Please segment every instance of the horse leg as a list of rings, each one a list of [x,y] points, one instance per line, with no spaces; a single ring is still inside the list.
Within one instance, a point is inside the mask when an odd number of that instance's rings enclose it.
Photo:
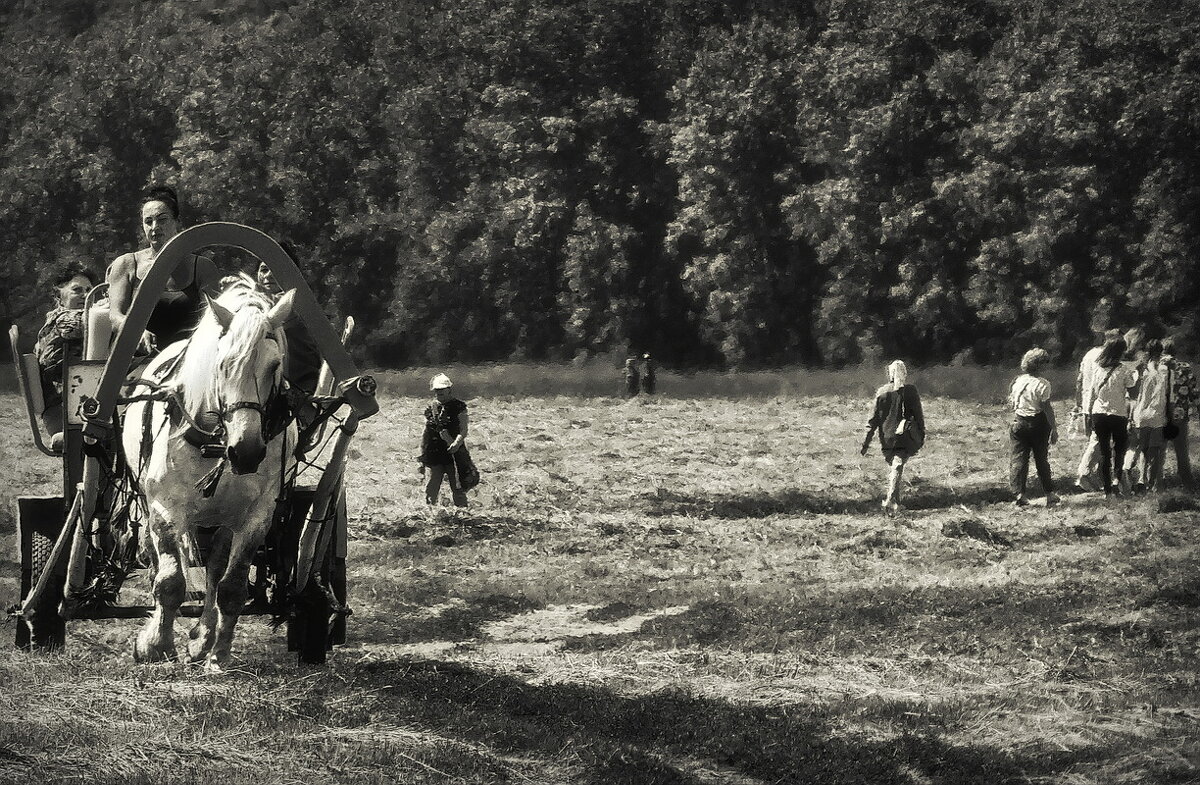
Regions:
[[[189,633],[188,652],[188,662],[195,662],[203,660],[211,648],[214,638],[217,619],[217,608],[216,601],[219,579],[225,572],[228,560],[231,536],[226,529],[220,528],[214,533],[211,549],[205,567],[206,581],[204,606],[201,614]]]
[[[148,526],[152,544],[156,557],[156,570],[152,580],[155,609],[136,639],[134,647],[134,659],[139,662],[149,662],[175,659],[174,621],[185,594],[186,588],[182,567],[177,532],[172,522],[167,519],[159,505],[152,504]]]
[[[263,533],[258,526],[232,533],[224,572],[216,586],[216,600],[217,612],[214,638],[206,665],[213,670],[219,670],[229,659],[235,627],[249,595],[249,571],[254,554],[261,542]]]

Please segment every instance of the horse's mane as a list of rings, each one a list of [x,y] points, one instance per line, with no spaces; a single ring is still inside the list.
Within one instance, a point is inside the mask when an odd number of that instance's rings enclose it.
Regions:
[[[185,409],[198,421],[206,413],[217,409],[218,385],[221,380],[238,376],[246,371],[246,366],[255,360],[258,347],[269,328],[266,316],[274,304],[271,298],[261,290],[253,279],[244,274],[225,278],[225,287],[215,300],[234,314],[230,327],[223,334],[221,326],[210,308],[206,310],[189,341],[178,371],[177,381],[182,389]],[[282,354],[286,358],[287,350],[285,333],[281,328],[276,335]]]

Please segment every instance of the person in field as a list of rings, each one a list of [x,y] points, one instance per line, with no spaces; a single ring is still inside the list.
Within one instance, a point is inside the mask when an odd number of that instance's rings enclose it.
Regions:
[[[1093,429],[1097,438],[1101,461],[1101,473],[1106,497],[1116,492],[1127,494],[1130,490],[1124,470],[1124,458],[1127,447],[1127,433],[1129,406],[1129,391],[1134,390],[1137,383],[1133,365],[1122,361],[1128,347],[1125,338],[1118,336],[1107,339],[1096,361],[1096,372],[1085,395],[1089,406],[1085,411],[1091,415]]]
[[[57,451],[62,449],[64,423],[63,400],[63,364],[82,358],[84,333],[83,306],[87,294],[96,284],[96,274],[82,266],[64,264],[59,266],[52,280],[55,305],[48,313],[38,334],[35,351],[39,366],[45,406],[41,416],[47,432],[50,436],[50,448]]]
[[[115,335],[121,330],[134,297],[160,251],[182,229],[178,197],[173,189],[161,186],[148,189],[140,202],[141,226],[149,247],[120,256],[110,264],[106,276],[109,287],[109,318]],[[181,261],[172,273],[167,287],[160,295],[148,323],[143,345],[146,350],[161,350],[171,343],[187,337],[197,326],[205,310],[203,294],[216,295],[221,277],[214,263],[206,257],[193,254]]]
[[[890,468],[886,496],[881,505],[886,514],[893,516],[901,510],[903,472],[907,461],[917,453],[924,444],[926,430],[920,398],[916,387],[907,383],[907,367],[901,360],[895,360],[888,367],[888,383],[877,390],[873,412],[868,422],[867,432],[859,453],[866,455],[875,432],[879,431],[879,440],[883,456]]]
[[[1188,441],[1188,426],[1191,413],[1200,401],[1200,387],[1190,364],[1179,360],[1175,355],[1175,344],[1173,339],[1169,337],[1163,340],[1162,362],[1168,370],[1170,399],[1169,406],[1172,421],[1177,429],[1175,437],[1167,440],[1173,445],[1176,458],[1176,470],[1182,485],[1189,491],[1195,491],[1195,483],[1191,469]]]
[[[641,388],[644,393],[648,395],[653,395],[656,391],[656,370],[654,362],[649,353],[644,353],[642,357],[641,380]]]
[[[453,396],[451,379],[440,372],[431,379],[430,387],[435,399],[424,411],[425,426],[423,432],[420,458],[421,472],[427,475],[425,494],[427,505],[437,505],[443,479],[449,477],[453,501],[455,507],[466,507],[468,502],[462,479],[456,465],[455,456],[464,446],[468,431],[467,405]]]
[[[1027,505],[1026,488],[1030,457],[1032,453],[1040,482],[1046,495],[1046,503],[1048,507],[1058,502],[1048,457],[1049,447],[1058,441],[1058,432],[1051,400],[1052,389],[1049,381],[1040,375],[1049,362],[1049,354],[1043,349],[1035,347],[1024,354],[1020,364],[1022,373],[1013,381],[1009,395],[1009,402],[1013,410],[1013,421],[1010,428],[1010,438],[1012,446],[1010,462],[1010,484],[1014,497],[1014,504],[1021,507]]]
[[[1163,429],[1166,424],[1170,377],[1168,368],[1162,359],[1163,347],[1160,339],[1148,339],[1143,345],[1139,355],[1136,370],[1137,397],[1131,403],[1129,429],[1130,448],[1127,454],[1125,467],[1133,492],[1157,491],[1161,485],[1165,452],[1165,441]]]
[[[1078,490],[1087,491],[1098,489],[1100,484],[1099,477],[1099,442],[1094,430],[1090,410],[1091,401],[1088,397],[1093,384],[1097,366],[1096,361],[1107,340],[1121,336],[1121,332],[1114,328],[1103,332],[1100,337],[1100,343],[1087,351],[1081,361],[1076,381],[1076,410],[1083,419],[1084,431],[1087,441],[1079,461],[1076,477],[1075,485]]]
[[[637,361],[634,357],[630,357],[625,360],[624,370],[625,396],[631,398],[637,396],[640,390],[640,373],[637,365]]]

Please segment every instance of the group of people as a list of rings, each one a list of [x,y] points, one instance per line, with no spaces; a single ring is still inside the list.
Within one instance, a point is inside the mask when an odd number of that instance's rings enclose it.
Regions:
[[[635,397],[641,392],[651,396],[656,393],[656,375],[655,366],[650,354],[645,352],[640,358],[630,357],[625,360],[624,371],[625,393],[627,397]]]
[[[54,305],[39,332],[35,350],[39,362],[44,400],[42,420],[50,439],[50,449],[61,450],[64,423],[62,400],[64,363],[82,358],[84,337],[83,310],[87,293],[97,285],[97,276],[84,265],[63,262],[52,275]],[[161,249],[183,229],[178,198],[173,188],[158,186],[147,190],[139,202],[140,223],[147,247],[117,257],[107,268],[104,281],[107,285],[105,304],[113,336],[122,329],[136,293]],[[140,340],[139,353],[148,356],[191,334],[204,314],[206,296],[217,296],[224,281],[212,259],[193,253],[178,264],[156,302]],[[299,316],[294,314],[284,326],[289,342],[288,361],[284,373],[289,389],[289,401],[295,404],[315,392],[321,361],[316,345]],[[260,286],[273,297],[283,294],[266,265],[260,263],[256,277]]]
[[[1117,329],[1107,330],[1101,344],[1088,351],[1081,362],[1077,380],[1076,411],[1088,440],[1078,466],[1076,486],[1082,490],[1093,490],[1098,471],[1101,487],[1108,495],[1153,491],[1161,488],[1167,444],[1173,444],[1180,481],[1187,490],[1194,490],[1187,439],[1189,414],[1200,399],[1200,390],[1190,365],[1176,358],[1173,339],[1150,337],[1140,326],[1123,334]]]
[[[1189,364],[1175,358],[1173,340],[1148,337],[1144,328],[1134,328],[1123,334],[1115,328],[1104,333],[1102,343],[1086,353],[1079,367],[1072,416],[1088,439],[1079,463],[1075,487],[1082,491],[1103,490],[1107,497],[1161,489],[1167,443],[1174,445],[1180,481],[1187,490],[1195,490],[1188,450],[1188,423],[1191,411],[1200,400],[1200,388]],[[1049,460],[1049,450],[1059,439],[1050,381],[1041,375],[1050,362],[1050,354],[1040,347],[1028,350],[1020,361],[1020,373],[1011,384],[1008,400],[1011,410],[1009,480],[1015,506],[1028,505],[1027,484],[1031,456],[1049,506],[1059,502]],[[890,472],[882,509],[891,516],[900,511],[904,465],[925,445],[925,423],[918,392],[907,380],[907,368],[899,359],[888,366],[888,383],[878,390],[861,451],[864,456],[876,431]]]

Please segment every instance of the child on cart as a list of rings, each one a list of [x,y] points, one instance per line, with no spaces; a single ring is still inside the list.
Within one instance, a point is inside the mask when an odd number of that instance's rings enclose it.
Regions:
[[[78,359],[82,356],[84,335],[83,308],[86,295],[96,285],[97,276],[83,265],[65,264],[60,266],[52,279],[55,307],[47,314],[45,322],[39,331],[35,351],[41,371],[41,378],[45,407],[42,413],[43,424],[50,435],[50,448],[61,452],[64,426],[63,397],[63,363]]]

